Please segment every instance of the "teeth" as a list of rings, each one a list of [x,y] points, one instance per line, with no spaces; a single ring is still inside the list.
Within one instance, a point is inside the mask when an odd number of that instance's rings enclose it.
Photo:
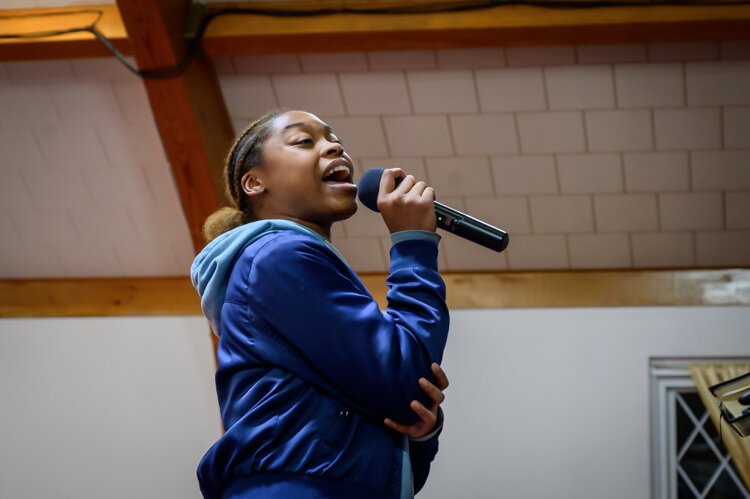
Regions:
[[[345,171],[349,174],[349,168],[343,165],[339,165],[339,166],[334,167],[331,171],[326,174],[324,178],[327,178],[339,171]]]

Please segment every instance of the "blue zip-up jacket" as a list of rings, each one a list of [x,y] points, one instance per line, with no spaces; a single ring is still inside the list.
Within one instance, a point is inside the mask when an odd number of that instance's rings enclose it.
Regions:
[[[417,383],[420,377],[431,379],[430,364],[441,361],[449,324],[444,285],[437,271],[437,246],[434,240],[406,238],[392,246],[387,310],[383,314],[367,289],[330,243],[306,227],[288,221],[268,220],[244,225],[217,238],[196,258],[190,275],[202,296],[202,306],[215,332],[220,333],[216,384],[225,433],[203,457],[197,472],[204,497],[398,498],[410,495],[402,490],[413,478],[403,471],[411,464],[415,491],[422,487],[437,449],[437,438],[409,443],[410,459],[404,461],[404,437],[383,425],[385,416],[406,424],[417,420],[409,405],[415,398],[431,404]]]

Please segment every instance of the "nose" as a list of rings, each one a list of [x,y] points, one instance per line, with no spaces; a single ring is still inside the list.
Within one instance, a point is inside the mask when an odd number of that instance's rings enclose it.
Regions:
[[[322,153],[324,157],[328,157],[332,156],[337,157],[342,156],[344,152],[343,146],[339,143],[335,142],[331,142],[323,148]]]

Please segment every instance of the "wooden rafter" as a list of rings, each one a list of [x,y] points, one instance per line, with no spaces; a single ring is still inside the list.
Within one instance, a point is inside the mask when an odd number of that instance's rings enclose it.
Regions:
[[[461,309],[584,307],[660,306],[750,305],[750,270],[621,271],[516,272],[502,273],[448,273],[443,276],[446,283],[449,308]],[[117,279],[0,281],[0,317],[109,316],[132,316],[201,315],[197,294],[187,278],[132,279]],[[387,305],[384,274],[363,275],[363,281],[383,309]]]
[[[210,61],[202,54],[191,61],[186,70],[178,76],[166,79],[144,79],[154,117],[171,167],[195,250],[202,248],[205,243],[201,235],[201,228],[206,217],[220,206],[224,197],[222,174],[224,157],[233,137],[232,127],[215,72]],[[144,70],[177,65],[187,48],[183,34],[191,1],[174,2],[141,0],[117,0],[127,30],[132,50],[139,67]]]
[[[284,18],[253,15],[234,15],[217,18],[207,30],[202,47],[208,56],[222,56],[287,52],[425,49],[486,46],[707,41],[750,39],[750,5],[739,5],[642,6],[587,9],[549,9],[526,6],[503,6],[476,11],[403,15],[342,14],[301,18]],[[53,9],[2,10],[0,14],[10,16],[49,12],[68,12],[70,16],[51,18],[45,17],[0,19],[0,33],[43,31],[52,27],[84,26],[91,22],[92,14],[74,14],[82,9],[102,11],[99,29],[125,52],[129,50],[126,30],[116,6],[99,5]],[[90,57],[109,54],[89,33],[76,33],[59,37],[35,39],[0,39],[0,60]],[[222,5],[212,4],[209,9],[217,9]]]

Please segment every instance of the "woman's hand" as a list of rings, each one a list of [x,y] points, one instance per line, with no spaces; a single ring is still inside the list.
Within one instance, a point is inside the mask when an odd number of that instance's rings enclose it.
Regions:
[[[407,230],[417,230],[436,231],[436,216],[433,202],[435,198],[434,191],[422,181],[418,181],[411,175],[406,175],[400,168],[393,168],[384,170],[379,187],[379,192],[377,200],[377,206],[388,228],[391,233]]]
[[[437,419],[438,406],[446,399],[443,392],[449,385],[448,378],[438,363],[432,363],[431,369],[436,379],[436,386],[424,378],[420,378],[419,383],[424,392],[428,394],[432,401],[431,408],[427,408],[417,400],[412,401],[410,405],[413,411],[420,417],[421,421],[409,426],[399,424],[388,418],[384,419],[384,424],[390,428],[411,438],[420,438],[428,434],[434,430]]]

